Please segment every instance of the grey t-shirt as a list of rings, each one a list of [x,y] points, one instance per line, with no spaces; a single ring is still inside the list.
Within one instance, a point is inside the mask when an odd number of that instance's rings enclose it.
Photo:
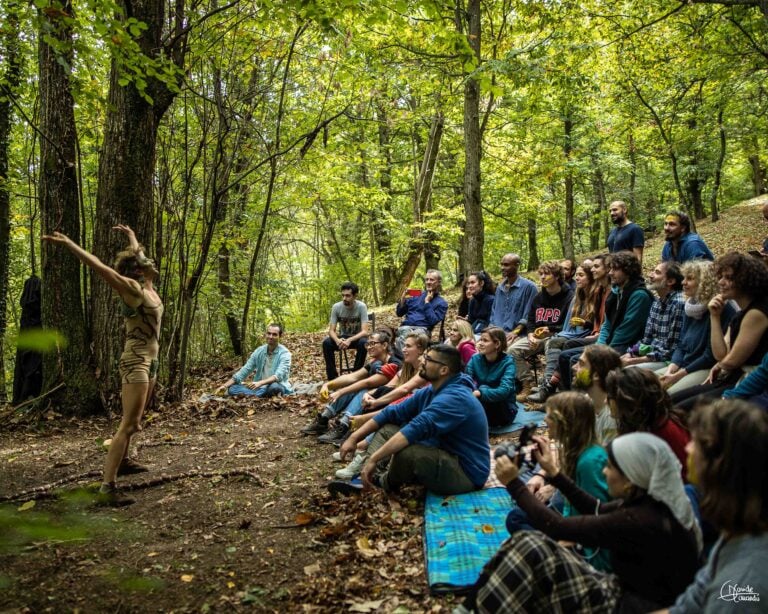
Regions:
[[[331,326],[337,325],[337,334],[341,337],[347,337],[352,336],[360,332],[362,325],[368,323],[367,306],[362,302],[356,300],[354,304],[349,308],[341,301],[333,305],[331,313],[330,322]]]
[[[615,420],[611,414],[610,409],[606,404],[596,416],[595,427],[597,439],[599,444],[604,446],[608,444],[611,440],[615,438],[617,434],[617,425]]]

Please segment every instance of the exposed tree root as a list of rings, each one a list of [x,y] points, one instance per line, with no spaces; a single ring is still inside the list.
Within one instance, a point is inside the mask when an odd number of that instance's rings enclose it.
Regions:
[[[153,487],[185,479],[196,478],[208,478],[217,477],[226,478],[243,476],[248,477],[255,481],[258,486],[262,486],[263,482],[254,469],[246,468],[239,469],[217,470],[194,470],[173,474],[163,474],[158,477],[138,482],[121,484],[121,489],[125,491],[135,491]],[[65,493],[57,489],[61,486],[73,482],[83,480],[101,475],[101,469],[87,472],[69,476],[53,482],[19,493],[0,497],[0,503],[9,502],[22,502],[32,500],[39,500],[55,498]]]

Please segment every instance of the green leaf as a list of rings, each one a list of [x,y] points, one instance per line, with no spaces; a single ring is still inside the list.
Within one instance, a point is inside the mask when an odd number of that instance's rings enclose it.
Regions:
[[[16,342],[17,349],[28,350],[44,353],[48,353],[67,347],[67,339],[59,331],[52,329],[32,329],[19,332]]]

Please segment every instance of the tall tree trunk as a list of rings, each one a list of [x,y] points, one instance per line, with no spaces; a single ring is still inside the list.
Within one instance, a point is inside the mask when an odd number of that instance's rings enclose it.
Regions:
[[[383,303],[391,303],[397,301],[412,279],[419,264],[424,248],[424,241],[420,223],[429,201],[431,194],[435,168],[444,128],[444,116],[438,112],[433,119],[422,162],[415,186],[414,207],[415,218],[409,245],[408,254],[399,274],[397,283],[390,293],[383,298]]]
[[[383,302],[387,302],[387,297],[391,296],[397,284],[398,279],[397,268],[393,260],[391,245],[391,234],[387,225],[384,221],[386,215],[372,215],[372,221],[377,250],[380,257],[381,283],[379,295],[383,298]],[[383,213],[391,213],[392,201],[392,170],[393,164],[389,120],[385,104],[379,101],[377,105],[379,153],[384,162],[379,174],[379,184],[386,197],[381,206]]]
[[[633,134],[630,132],[628,139],[628,150],[631,170],[630,174],[629,191],[629,202],[632,212],[630,215],[636,216],[638,213],[636,208],[637,206],[636,190],[637,172],[637,149]]]
[[[751,170],[751,176],[753,188],[753,196],[760,196],[768,191],[768,181],[766,181],[766,169],[761,160],[759,153],[759,144],[757,134],[753,133],[751,146],[754,153],[748,157]]]
[[[21,60],[19,36],[19,24],[18,11],[21,5],[15,0],[10,0],[7,7],[7,19],[2,30],[0,41],[0,55],[4,56],[6,69],[0,77],[0,404],[7,402],[7,389],[4,358],[5,350],[4,341],[7,324],[7,308],[10,243],[10,194],[8,187],[9,150],[12,121],[11,97],[20,83],[21,71]]]
[[[118,250],[123,248],[122,236],[111,229],[117,224],[126,224],[134,228],[139,241],[148,247],[154,245],[155,215],[153,178],[155,169],[157,131],[160,121],[176,95],[164,82],[145,75],[147,86],[144,96],[132,80],[126,85],[120,85],[119,80],[133,77],[113,59],[110,72],[110,82],[104,138],[99,163],[93,253],[106,262],[110,262]],[[173,32],[164,31],[167,22],[164,0],[122,0],[123,15],[133,17],[147,26],[135,40],[144,55],[154,59],[167,56],[178,65],[182,64],[186,44],[184,12],[184,0],[174,0]],[[121,325],[121,319],[112,290],[104,284],[93,284],[92,299],[92,323],[96,361],[101,373],[100,383],[104,392],[116,389],[119,384],[117,367],[122,345],[122,335],[116,334]],[[173,43],[173,47],[164,47],[163,34],[168,34]],[[161,267],[161,253],[150,254]]]
[[[590,250],[593,251],[599,250],[602,246],[600,240],[602,226],[606,216],[607,205],[605,191],[605,183],[602,169],[596,156],[592,156],[592,163],[593,168],[592,177],[592,182],[593,194],[596,205],[590,225]]]
[[[565,179],[565,232],[563,244],[563,249],[564,257],[568,259],[574,259],[574,197],[573,174],[571,168],[572,142],[573,123],[571,117],[567,116],[564,121],[564,142],[563,151],[566,170]]]
[[[465,158],[464,179],[464,204],[466,221],[464,230],[463,245],[464,266],[470,271],[478,271],[484,269],[484,223],[481,202],[481,178],[480,171],[481,149],[481,133],[479,112],[480,94],[479,81],[467,75],[464,90],[464,108],[463,115]],[[479,66],[481,58],[481,0],[468,0],[465,15],[467,28],[466,32],[468,43]]]
[[[537,222],[535,217],[529,217],[527,221],[528,231],[528,243],[529,253],[528,264],[526,270],[529,271],[533,271],[537,270],[540,263],[540,260],[538,252],[537,237]]]
[[[719,153],[714,172],[714,178],[710,200],[710,205],[712,221],[717,221],[719,218],[718,195],[721,183],[722,170],[726,154],[727,139],[723,122],[724,108],[721,106],[718,111],[718,126],[720,146]]]
[[[41,25],[38,47],[40,106],[40,198],[43,234],[59,231],[73,238],[80,237],[79,198],[77,176],[76,135],[74,105],[69,79],[72,60],[71,2],[65,0],[61,7],[62,16],[39,13]],[[49,390],[63,381],[67,386],[56,407],[69,413],[91,413],[100,405],[90,362],[90,341],[86,324],[80,283],[81,267],[77,258],[46,242],[42,250],[42,320],[45,327],[59,331],[66,339],[67,345],[43,356],[43,390]],[[55,49],[45,41],[55,40]]]

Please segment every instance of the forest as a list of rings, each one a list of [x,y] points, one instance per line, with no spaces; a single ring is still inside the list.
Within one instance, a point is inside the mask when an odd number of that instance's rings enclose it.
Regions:
[[[8,400],[19,336],[20,300],[26,278],[42,278],[42,324],[49,333],[26,343],[45,350],[43,391],[56,390],[60,411],[90,414],[116,402],[120,315],[115,295],[69,254],[39,240],[42,235],[60,230],[109,264],[124,242],[114,225],[129,224],[159,266],[165,316],[161,342],[160,380],[168,400],[182,399],[191,367],[221,356],[241,356],[252,351],[267,322],[278,321],[292,332],[322,329],[342,281],[354,279],[368,305],[389,305],[427,268],[439,268],[450,284],[462,273],[486,268],[496,277],[501,253],[518,251],[529,270],[547,258],[569,257],[604,247],[609,224],[606,205],[617,198],[630,204],[630,217],[652,233],[666,210],[684,208],[695,219],[716,218],[729,204],[767,192],[768,143],[768,9],[759,0],[650,0],[646,2],[529,0],[388,0],[229,1],[209,0],[36,0],[0,2],[0,404]]]

